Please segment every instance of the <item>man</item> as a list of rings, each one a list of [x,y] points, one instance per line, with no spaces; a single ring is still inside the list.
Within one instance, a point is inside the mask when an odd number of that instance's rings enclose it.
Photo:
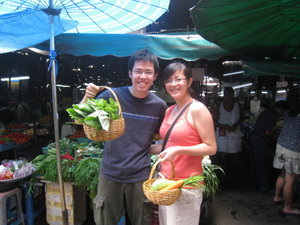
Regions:
[[[288,108],[287,101],[280,101],[275,103],[274,107],[266,110],[261,113],[258,117],[253,130],[251,138],[251,163],[250,161],[251,169],[250,173],[251,175],[251,182],[254,189],[257,185],[261,192],[269,192],[271,185],[270,186],[271,174],[271,162],[273,158],[270,146],[271,142],[276,142],[275,125],[278,118],[283,115],[284,111]]]
[[[153,140],[154,134],[158,132],[161,123],[163,119],[166,106],[165,102],[149,91],[158,74],[159,65],[156,57],[146,50],[142,50],[134,53],[130,58],[128,62],[128,71],[132,84],[128,87],[113,88],[121,105],[126,126],[125,133],[117,139],[105,143],[101,170],[99,180],[98,189],[98,193],[94,201],[94,218],[97,225],[117,225],[125,211],[132,225],[151,225],[152,206],[148,199],[146,199],[142,189],[143,182],[148,179],[150,170],[150,158],[148,152],[150,146]],[[94,98],[101,88],[93,84],[89,84],[87,88],[83,101],[85,101],[89,98]],[[96,98],[107,98],[112,97],[111,93],[106,91]]]

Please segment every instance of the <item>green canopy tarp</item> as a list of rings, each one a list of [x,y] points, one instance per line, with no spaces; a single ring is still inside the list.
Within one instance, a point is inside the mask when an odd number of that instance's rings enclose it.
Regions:
[[[254,61],[244,60],[242,61],[243,65],[242,66],[244,70],[244,75],[255,76],[285,76],[289,77],[300,78],[300,63],[283,62],[275,61]]]
[[[206,40],[196,33],[192,34],[182,34],[179,33],[171,35],[163,34],[151,35],[129,34],[63,34],[56,37],[56,50],[58,54],[68,54],[76,56],[88,55],[97,56],[113,55],[114,56],[121,57],[130,56],[134,51],[142,49],[147,49],[162,59],[168,59],[181,58],[188,61],[193,61],[199,59],[216,59],[229,54],[229,52]],[[34,46],[33,50],[38,51],[47,51],[49,48],[49,42],[48,41],[41,44]]]
[[[300,57],[300,0],[266,0],[268,1],[259,0],[200,0],[191,11],[193,22],[197,32],[205,39],[216,44],[221,47],[234,53],[252,57],[268,57],[288,60],[296,57]]]

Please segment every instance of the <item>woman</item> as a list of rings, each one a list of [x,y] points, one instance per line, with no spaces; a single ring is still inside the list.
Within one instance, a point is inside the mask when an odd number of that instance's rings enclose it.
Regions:
[[[175,62],[167,66],[163,72],[163,79],[166,91],[175,100],[176,104],[168,108],[166,112],[165,117],[160,129],[160,136],[164,138],[169,128],[184,106],[192,102],[176,123],[170,135],[165,148],[160,154],[161,160],[161,173],[167,178],[171,178],[171,167],[170,162],[173,162],[175,169],[175,179],[187,178],[193,175],[202,174],[203,170],[202,165],[202,156],[215,154],[216,150],[216,145],[213,121],[210,113],[205,105],[193,99],[189,90],[193,80],[186,65],[180,62]],[[198,189],[187,189],[183,188],[182,193],[178,200],[172,206],[159,206],[159,219],[160,225],[198,225],[200,217],[200,208],[202,200],[202,190]],[[155,145],[151,151],[151,153],[160,151],[161,146]]]
[[[296,208],[293,204],[294,196],[294,186],[296,182],[300,175],[300,87],[295,87],[289,91],[288,96],[288,101],[290,108],[289,112],[285,115],[283,125],[277,141],[276,151],[273,163],[274,167],[282,170],[282,174],[277,178],[276,185],[275,195],[273,200],[276,204],[284,201],[283,213],[287,214],[291,214],[300,215],[300,209]]]
[[[215,113],[216,128],[217,150],[218,152],[216,156],[215,155],[216,164],[222,167],[226,175],[220,173],[220,191],[225,187],[230,187],[233,182],[237,172],[241,169],[240,162],[241,161],[240,156],[238,153],[242,151],[241,137],[242,135],[240,128],[240,124],[243,118],[243,113],[241,108],[238,103],[234,98],[234,91],[232,87],[224,87],[224,99],[217,108],[218,108]]]

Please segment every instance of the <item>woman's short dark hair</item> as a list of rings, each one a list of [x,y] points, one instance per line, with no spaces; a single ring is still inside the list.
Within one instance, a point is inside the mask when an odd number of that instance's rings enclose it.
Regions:
[[[140,61],[149,62],[153,63],[154,67],[154,70],[156,74],[159,70],[159,63],[157,57],[153,54],[147,50],[141,50],[133,53],[130,57],[128,61],[128,70],[131,71],[132,71],[133,68],[136,61]]]
[[[169,79],[176,71],[182,71],[184,75],[187,79],[191,78],[192,76],[189,69],[184,62],[175,61],[168,65],[164,70],[162,76],[163,81],[165,81]]]

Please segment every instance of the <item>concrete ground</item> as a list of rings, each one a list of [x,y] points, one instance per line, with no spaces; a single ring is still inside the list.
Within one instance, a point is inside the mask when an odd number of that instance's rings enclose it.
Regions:
[[[239,189],[229,189],[215,195],[215,197],[212,202],[208,202],[208,209],[206,214],[201,220],[201,225],[300,225],[300,216],[292,215],[286,215],[281,212],[283,206],[273,205],[273,194],[267,193],[263,193],[256,191],[249,191],[245,188],[241,188]],[[300,201],[297,199],[296,205],[300,208]]]
[[[216,193],[215,197],[212,201],[207,203],[207,211],[201,219],[200,225],[300,225],[300,216],[286,215],[281,212],[282,206],[274,205],[273,202],[273,194],[247,190],[244,186],[243,188],[227,189],[220,193]],[[87,207],[87,218],[83,225],[94,225],[92,211]],[[46,225],[46,215],[44,213],[35,220],[35,225]],[[298,199],[296,204],[300,209],[300,199]]]

